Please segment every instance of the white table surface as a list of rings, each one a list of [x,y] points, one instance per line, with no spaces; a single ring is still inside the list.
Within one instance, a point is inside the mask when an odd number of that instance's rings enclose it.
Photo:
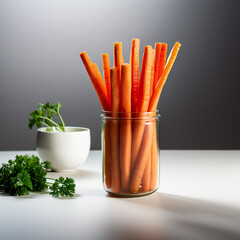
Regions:
[[[240,151],[161,151],[161,177],[159,190],[152,195],[136,198],[121,198],[111,197],[103,190],[101,170],[101,151],[91,151],[86,163],[75,171],[70,173],[48,173],[52,177],[64,176],[74,177],[76,184],[76,197],[72,199],[56,199],[45,193],[38,194],[34,193],[23,197],[14,197],[0,193],[0,240],[25,239],[84,239],[104,240],[133,239],[139,240],[166,239],[196,240],[221,239],[225,240],[240,239]],[[0,162],[5,162],[9,159],[14,159],[15,154],[37,154],[32,151],[14,151],[6,152],[2,151],[0,155]]]

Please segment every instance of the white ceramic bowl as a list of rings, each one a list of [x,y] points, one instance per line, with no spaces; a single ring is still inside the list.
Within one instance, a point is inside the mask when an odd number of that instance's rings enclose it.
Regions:
[[[52,170],[57,171],[68,171],[73,170],[79,167],[86,160],[89,153],[90,147],[90,130],[86,128],[78,127],[66,127],[66,132],[59,132],[55,130],[52,132],[48,132],[45,127],[38,129],[37,136],[37,148],[38,154],[41,160],[45,161],[47,160],[51,162]]]

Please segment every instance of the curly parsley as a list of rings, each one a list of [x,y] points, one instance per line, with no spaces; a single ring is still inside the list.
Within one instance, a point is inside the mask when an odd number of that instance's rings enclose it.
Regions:
[[[75,186],[73,178],[65,178],[61,177],[58,179],[47,178],[47,170],[49,170],[51,166],[50,162],[46,161],[41,163],[40,160],[37,156],[33,155],[17,155],[14,160],[9,160],[8,163],[3,163],[0,169],[0,190],[1,190],[11,195],[19,196],[24,195],[28,195],[31,191],[35,192],[39,192],[44,191],[49,189],[51,190],[50,194],[54,197],[60,197],[58,196],[67,197],[73,197],[75,192]],[[54,180],[54,182],[48,182],[48,180]]]
[[[29,122],[28,126],[31,130],[36,124],[37,128],[38,128],[42,126],[43,125],[47,127],[47,131],[53,132],[53,128],[54,126],[56,130],[61,132],[65,132],[65,124],[60,114],[60,110],[59,112],[61,106],[60,102],[56,102],[58,103],[52,105],[48,102],[45,104],[38,104],[38,108],[36,110],[29,114],[32,118],[28,120]],[[61,124],[56,123],[53,119],[53,118],[55,114],[58,116],[61,122]]]

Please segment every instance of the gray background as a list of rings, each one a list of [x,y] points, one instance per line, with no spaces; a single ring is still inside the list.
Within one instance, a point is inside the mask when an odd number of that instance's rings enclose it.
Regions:
[[[149,44],[153,45],[158,41],[167,42],[170,50],[176,41],[180,42],[182,46],[179,56],[164,88],[158,109],[162,115],[161,120],[161,149],[239,149],[240,119],[239,105],[240,99],[239,93],[240,85],[239,73],[240,59],[240,1],[226,0],[197,0],[129,1],[99,1],[95,0],[81,1],[43,0],[39,1],[23,0],[0,0],[0,124],[1,128],[0,137],[0,150],[14,150],[35,149],[36,129],[30,131],[27,126],[28,122],[28,114],[34,110],[39,102],[52,102],[60,101],[62,105],[61,112],[68,125],[84,126],[91,129],[92,143],[92,149],[100,149],[101,114],[101,106],[79,57],[81,51],[86,50],[92,60],[102,69],[101,54],[106,52],[110,54],[111,64],[113,60],[112,53],[113,41],[123,41],[124,60],[129,61],[129,53],[132,37],[138,37],[141,41],[141,54],[145,45]]]

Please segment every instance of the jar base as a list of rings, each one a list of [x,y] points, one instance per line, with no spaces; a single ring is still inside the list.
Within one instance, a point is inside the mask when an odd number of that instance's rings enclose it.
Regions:
[[[112,197],[128,198],[135,197],[141,197],[149,195],[157,191],[157,189],[151,191],[139,193],[134,194],[132,193],[116,193],[112,192],[109,190],[105,189],[105,191],[111,195],[112,195]]]

